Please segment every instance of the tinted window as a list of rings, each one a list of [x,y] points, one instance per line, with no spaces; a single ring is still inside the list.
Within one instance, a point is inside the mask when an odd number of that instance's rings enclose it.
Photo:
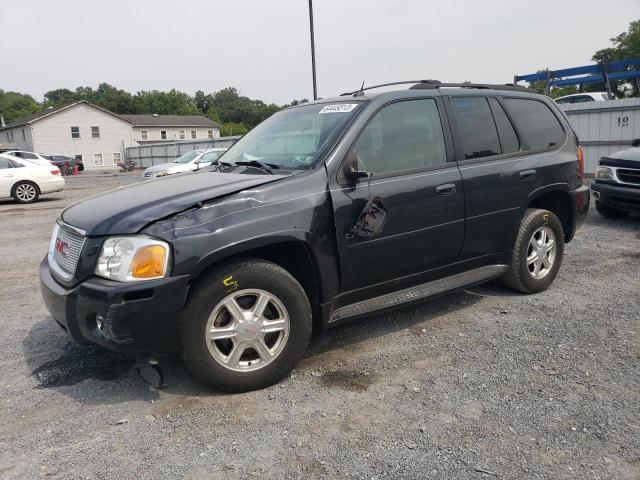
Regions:
[[[512,99],[504,99],[507,110],[513,120],[520,135],[524,147],[529,150],[541,149],[559,145],[562,141],[564,137],[564,132],[557,118],[547,106],[542,102],[536,100],[522,99]]]
[[[459,130],[461,135],[463,144],[465,159],[470,159],[486,157],[501,154],[500,145],[495,123],[486,97],[459,97],[451,99],[452,104],[455,112]]]
[[[8,159],[0,158],[0,169],[4,169],[11,168],[14,166],[12,164]]]
[[[385,107],[374,116],[363,131],[355,145],[360,169],[376,173],[384,173],[423,168],[447,163],[444,137],[440,118],[435,101],[430,99],[397,102]]]
[[[35,160],[39,158],[34,154],[26,152],[21,152],[20,157],[26,159],[31,160]]]
[[[513,153],[520,150],[519,142],[515,131],[509,119],[497,99],[493,98],[488,99],[498,131],[499,138],[501,146],[501,150],[503,154]]]

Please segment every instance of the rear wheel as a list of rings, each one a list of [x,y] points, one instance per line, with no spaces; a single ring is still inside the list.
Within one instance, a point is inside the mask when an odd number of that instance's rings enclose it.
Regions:
[[[190,372],[202,383],[228,391],[244,391],[262,388],[276,383],[288,374],[305,352],[310,338],[312,327],[311,309],[305,292],[298,282],[285,270],[272,263],[256,259],[235,262],[212,272],[195,287],[188,302],[183,321],[182,349],[185,363]]]
[[[39,197],[40,193],[39,189],[37,185],[31,182],[27,181],[21,181],[14,186],[12,191],[12,195],[16,202],[26,204],[35,202]]]
[[[521,223],[515,244],[511,254],[509,269],[502,279],[503,283],[513,289],[525,293],[536,293],[546,290],[556,277],[562,261],[564,249],[564,235],[561,222],[555,214],[549,211],[541,209],[527,209]]]
[[[597,200],[595,201],[597,211],[603,216],[607,218],[617,218],[615,219],[626,218],[630,212],[610,207]]]

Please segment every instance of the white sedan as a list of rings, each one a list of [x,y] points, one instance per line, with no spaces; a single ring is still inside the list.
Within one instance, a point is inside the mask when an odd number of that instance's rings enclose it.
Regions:
[[[32,203],[36,201],[41,194],[51,193],[63,190],[65,182],[61,175],[58,167],[51,165],[47,166],[35,164],[28,161],[4,155],[0,155],[0,198],[8,198],[13,197],[17,203]]]
[[[215,148],[206,150],[194,150],[186,153],[169,163],[158,164],[148,168],[144,171],[143,176],[145,179],[192,171],[209,166],[216,162],[221,155],[228,150],[225,148]]]
[[[18,160],[28,160],[29,162],[44,166],[48,166],[52,165],[51,161],[44,156],[33,152],[15,150],[3,152],[3,155],[11,157]]]

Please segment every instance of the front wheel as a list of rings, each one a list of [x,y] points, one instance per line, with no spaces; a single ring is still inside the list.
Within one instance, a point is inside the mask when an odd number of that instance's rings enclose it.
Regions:
[[[312,320],[311,309],[304,289],[286,270],[270,262],[249,259],[232,263],[213,271],[195,286],[190,296],[183,319],[182,344],[183,358],[188,369],[201,383],[228,391],[245,391],[263,388],[276,383],[290,373],[307,348],[312,330]]]
[[[597,211],[605,218],[611,218],[618,219],[625,218],[629,215],[630,211],[621,210],[607,206],[598,200],[597,199],[595,203]]]
[[[525,293],[536,293],[546,290],[554,280],[562,262],[564,250],[564,236],[562,224],[555,214],[547,210],[530,208],[525,211],[512,252],[508,270],[502,278],[503,283],[510,288]]]

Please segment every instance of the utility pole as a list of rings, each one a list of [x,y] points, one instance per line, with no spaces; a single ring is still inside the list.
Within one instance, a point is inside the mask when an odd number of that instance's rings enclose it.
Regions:
[[[310,29],[311,51],[312,68],[313,88],[313,97],[316,101],[318,97],[317,94],[316,74],[315,57],[315,49],[314,32],[313,11],[312,0],[309,0],[309,11]]]

